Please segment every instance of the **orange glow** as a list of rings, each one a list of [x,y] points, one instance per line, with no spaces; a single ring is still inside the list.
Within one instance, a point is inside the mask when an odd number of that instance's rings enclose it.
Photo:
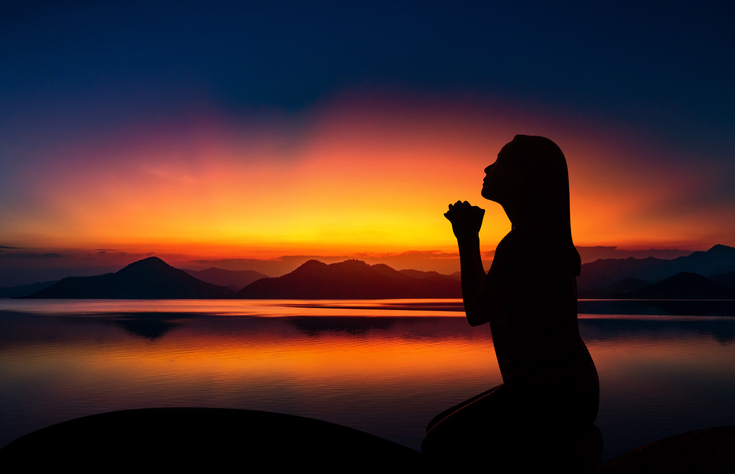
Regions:
[[[726,208],[680,207],[681,194],[701,193],[717,176],[693,166],[664,170],[640,158],[660,151],[648,149],[631,140],[621,141],[584,126],[550,117],[515,114],[483,105],[446,103],[437,100],[421,103],[343,97],[315,108],[305,116],[299,133],[232,122],[213,114],[203,114],[192,124],[172,124],[119,131],[119,141],[101,139],[46,151],[52,159],[42,167],[30,167],[18,178],[27,181],[29,199],[25,207],[5,211],[0,241],[6,245],[65,248],[107,248],[227,257],[263,257],[290,254],[342,255],[419,250],[455,251],[450,225],[442,215],[449,203],[461,198],[488,209],[481,237],[487,251],[509,230],[509,224],[500,207],[479,197],[484,167],[494,161],[497,151],[518,132],[550,136],[564,149],[570,168],[573,234],[577,245],[614,245],[631,247],[688,245],[700,248],[725,241],[735,230]]]
[[[364,336],[364,343],[359,343],[360,336],[345,336],[344,332],[308,334],[284,323],[276,332],[255,333],[242,329],[240,333],[222,332],[202,333],[202,328],[188,328],[172,331],[159,341],[111,337],[102,344],[82,339],[56,343],[43,342],[44,353],[64,353],[62,361],[49,357],[45,367],[39,367],[37,359],[27,360],[28,347],[9,348],[6,355],[12,366],[7,369],[19,374],[30,364],[37,370],[53,373],[55,365],[76,365],[84,375],[99,374],[99,380],[105,380],[113,373],[117,379],[139,380],[142,373],[147,380],[163,379],[184,384],[199,380],[223,381],[229,388],[251,383],[256,386],[270,380],[308,381],[303,388],[341,384],[380,384],[383,389],[401,391],[410,383],[440,376],[449,379],[458,377],[486,379],[488,385],[502,383],[494,356],[489,330],[477,330],[473,337],[436,338],[404,337],[398,329],[368,331]]]

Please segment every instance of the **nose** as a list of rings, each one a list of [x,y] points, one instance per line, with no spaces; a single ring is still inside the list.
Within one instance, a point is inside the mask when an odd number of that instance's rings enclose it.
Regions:
[[[487,174],[489,174],[494,166],[495,164],[493,163],[485,168],[484,172]]]

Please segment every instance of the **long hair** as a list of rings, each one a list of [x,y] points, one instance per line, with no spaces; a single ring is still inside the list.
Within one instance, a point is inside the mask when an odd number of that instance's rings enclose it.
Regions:
[[[581,268],[581,258],[572,241],[570,218],[569,183],[567,164],[561,149],[552,141],[544,137],[536,136],[516,135],[512,141],[504,147],[503,152],[511,155],[514,168],[523,175],[521,199],[521,207],[526,216],[540,226],[546,233],[553,250],[573,275],[579,275]]]

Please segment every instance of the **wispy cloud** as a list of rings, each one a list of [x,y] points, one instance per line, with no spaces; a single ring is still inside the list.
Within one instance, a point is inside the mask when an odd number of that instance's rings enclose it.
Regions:
[[[62,258],[64,255],[57,253],[49,253],[27,252],[13,252],[9,253],[4,253],[2,256],[6,258],[40,258],[44,259],[49,258]]]

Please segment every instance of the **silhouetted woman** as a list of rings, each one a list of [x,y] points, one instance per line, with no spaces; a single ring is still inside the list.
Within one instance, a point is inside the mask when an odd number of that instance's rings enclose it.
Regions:
[[[522,466],[535,462],[533,457],[562,449],[557,444],[568,434],[592,425],[598,412],[599,382],[594,364],[578,330],[576,277],[580,272],[580,257],[572,241],[570,226],[568,172],[563,152],[551,140],[541,137],[519,135],[501,149],[496,162],[486,168],[482,196],[501,205],[512,223],[512,229],[498,244],[490,270],[485,274],[481,260],[478,235],[484,214],[484,209],[459,201],[449,207],[446,217],[451,223],[459,245],[463,299],[467,319],[472,326],[489,323],[503,384],[443,412],[430,422],[422,448],[425,454],[452,463],[478,458],[508,466]]]

